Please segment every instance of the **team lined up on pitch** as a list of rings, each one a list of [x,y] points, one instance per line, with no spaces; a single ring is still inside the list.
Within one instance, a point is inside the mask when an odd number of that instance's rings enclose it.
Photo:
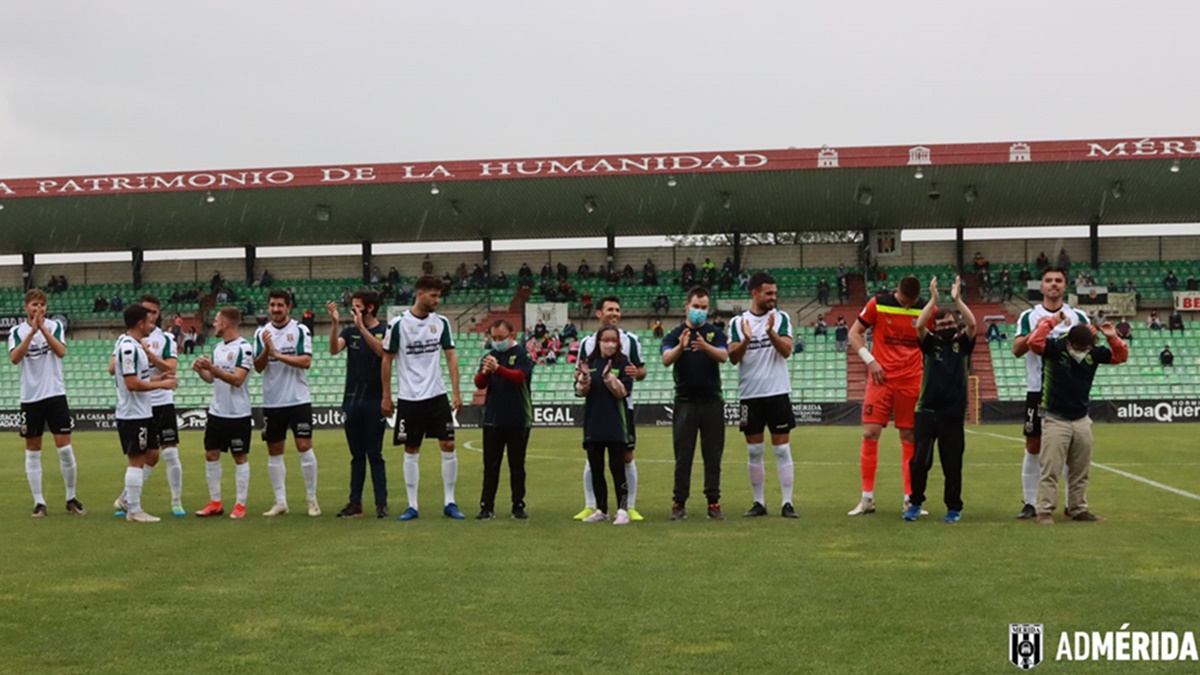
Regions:
[[[929,298],[922,298],[919,279],[905,276],[895,292],[870,298],[848,335],[850,344],[867,366],[868,378],[862,413],[861,496],[850,517],[876,512],[875,483],[881,430],[893,421],[901,436],[905,521],[927,516],[925,495],[936,446],[945,478],[946,524],[962,520],[962,467],[969,359],[976,342],[976,322],[956,278],[949,291],[954,308],[940,308],[938,279],[929,280]],[[329,302],[331,354],[348,352],[343,407],[351,460],[350,498],[337,517],[360,517],[369,466],[377,518],[389,517],[383,441],[388,419],[394,417],[393,444],[404,448],[403,472],[407,503],[397,521],[418,519],[419,451],[426,436],[438,440],[444,494],[442,515],[457,520],[466,519],[455,498],[458,474],[454,414],[462,408],[458,358],[449,321],[437,313],[443,282],[431,275],[417,280],[414,305],[386,326],[377,318],[382,298],[371,290],[352,295],[352,325],[342,329],[337,305]],[[790,434],[795,425],[787,360],[792,355],[794,328],[789,314],[777,308],[776,280],[761,272],[750,278],[751,308],[731,320],[728,335],[709,321],[710,293],[700,286],[688,292],[685,319],[661,341],[661,363],[674,372],[673,446],[675,465],[671,520],[686,520],[697,437],[700,442],[706,517],[721,521],[721,467],[725,438],[719,366],[727,360],[738,366],[739,428],[745,438],[753,503],[743,517],[767,517],[764,458],[769,434],[780,490],[780,516],[797,519]],[[257,329],[252,343],[239,336],[240,312],[229,306],[218,311],[212,325],[217,340],[211,355],[197,357],[190,368],[213,388],[204,435],[205,475],[210,501],[195,516],[224,516],[222,454],[229,453],[235,466],[235,499],[229,518],[245,519],[250,478],[251,416],[250,370],[262,374],[264,430],[274,504],[263,517],[289,514],[284,456],[288,431],[292,434],[304,480],[308,515],[320,517],[308,374],[312,361],[312,336],[306,326],[290,318],[291,295],[275,289],[269,295],[269,322]],[[1028,384],[1022,518],[1053,525],[1061,473],[1067,486],[1066,517],[1083,522],[1102,520],[1088,509],[1087,491],[1093,439],[1086,405],[1097,366],[1125,362],[1129,350],[1110,323],[1095,327],[1083,312],[1064,304],[1065,274],[1051,267],[1042,274],[1043,302],[1022,314],[1013,354],[1026,360]],[[576,395],[584,400],[582,439],[584,507],[574,519],[623,525],[639,520],[634,392],[647,367],[638,336],[621,329],[620,299],[609,295],[598,302],[599,331],[582,339],[574,380]],[[117,430],[128,465],[115,512],[133,523],[159,522],[142,508],[142,490],[160,460],[165,464],[173,516],[187,516],[181,501],[183,476],[173,395],[178,382],[175,338],[157,327],[160,302],[151,295],[124,310],[125,333],[117,339],[108,368],[115,381]],[[55,440],[70,514],[87,514],[76,494],[76,469],[62,363],[66,348],[62,325],[46,316],[46,295],[31,289],[25,296],[26,321],[9,332],[10,361],[19,365],[27,474],[37,519],[48,515],[42,484],[42,437],[48,427]],[[482,419],[484,468],[478,520],[494,519],[502,464],[508,455],[512,518],[526,519],[525,457],[532,424],[531,386],[534,364],[509,322],[499,319],[488,329],[488,352],[478,364],[473,384],[486,392]],[[446,358],[449,393],[440,367]]]

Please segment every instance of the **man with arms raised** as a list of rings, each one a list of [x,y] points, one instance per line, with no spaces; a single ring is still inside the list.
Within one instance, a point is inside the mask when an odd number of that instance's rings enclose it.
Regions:
[[[288,429],[292,430],[306,489],[309,517],[321,516],[321,511],[317,499],[317,460],[313,449],[311,397],[307,381],[307,371],[312,364],[311,335],[307,327],[288,317],[292,306],[291,295],[284,289],[272,289],[268,297],[269,322],[255,331],[255,370],[263,375],[263,411],[264,423],[263,438],[268,447],[268,472],[277,503],[263,515],[272,517],[289,513],[286,495],[286,469],[284,461],[285,446]]]
[[[466,519],[454,499],[458,468],[455,444],[454,414],[462,409],[457,354],[449,321],[435,312],[440,302],[443,282],[432,276],[422,276],[415,285],[416,296],[413,306],[389,324],[383,341],[384,351],[381,373],[383,416],[396,415],[393,444],[405,446],[403,470],[409,506],[396,520],[409,521],[418,518],[419,454],[422,442],[426,436],[437,438],[441,450],[445,516],[457,520]],[[448,402],[440,365],[443,352],[446,358],[453,395]],[[392,398],[392,369],[396,361],[397,400]]]
[[[915,410],[920,390],[924,359],[917,338],[917,319],[926,303],[920,296],[920,283],[915,276],[902,277],[896,292],[871,298],[849,332],[850,348],[867,364],[868,376],[862,414],[863,438],[860,455],[862,490],[860,502],[848,515],[855,516],[875,512],[874,492],[878,461],[878,443],[883,429],[892,418],[900,436],[902,451],[902,471],[904,490],[904,510],[908,509],[911,490],[910,463],[915,451],[913,428]],[[866,348],[865,333],[868,328],[873,329],[873,349]]]
[[[619,328],[621,317],[621,303],[617,296],[610,295],[600,299],[596,312],[601,327],[611,326],[619,329],[621,351],[629,360],[624,373],[636,381],[645,380],[646,372],[639,337]],[[625,454],[627,499],[627,512],[631,521],[640,521],[645,518],[635,509],[638,485],[638,473],[632,444]],[[590,464],[585,462],[583,476],[585,508],[574,516],[574,520],[583,520],[597,511]],[[630,437],[636,442],[634,399],[631,391],[624,399],[628,412]],[[586,356],[592,354],[596,346],[594,334],[584,338],[580,345],[580,366],[585,365]]]
[[[1026,444],[1022,469],[1023,508],[1017,519],[1034,519],[1037,515],[1036,507],[1038,488],[1041,477],[1040,453],[1042,432],[1042,417],[1040,413],[1043,397],[1043,357],[1031,350],[1027,340],[1043,319],[1062,313],[1062,319],[1054,325],[1046,338],[1050,340],[1062,337],[1075,325],[1091,325],[1085,313],[1068,305],[1064,300],[1066,289],[1066,274],[1061,268],[1048,268],[1042,271],[1041,282],[1042,302],[1023,312],[1019,318],[1017,335],[1013,345],[1013,354],[1018,357],[1024,357],[1027,374],[1027,394],[1024,429]],[[1064,483],[1068,479],[1064,473]]]
[[[790,397],[791,383],[787,365],[793,346],[793,327],[788,314],[776,308],[777,288],[775,278],[762,272],[753,275],[748,282],[752,300],[751,309],[732,319],[730,325],[729,361],[739,366],[740,429],[745,436],[748,453],[748,470],[755,503],[743,516],[760,517],[768,514],[765,504],[764,429],[769,429],[782,496],[782,517],[798,518],[793,505],[794,466],[790,448],[790,430],[796,426]]]
[[[150,311],[140,303],[124,308],[124,323],[128,331],[117,340],[114,351],[116,358],[116,383],[117,403],[115,413],[117,428],[123,452],[127,456],[128,464],[125,475],[126,521],[144,523],[159,522],[159,518],[146,513],[142,508],[141,495],[145,477],[144,465],[158,463],[159,444],[150,392],[160,389],[172,390],[178,385],[173,373],[151,376],[151,362],[141,344],[155,328],[149,317]]]
[[[241,519],[245,518],[250,474],[249,455],[252,425],[248,375],[254,362],[253,349],[249,342],[237,335],[242,314],[235,307],[225,307],[218,312],[213,322],[214,336],[221,341],[214,346],[212,358],[202,355],[193,362],[192,369],[206,382],[213,385],[212,399],[208,411],[204,439],[206,462],[206,480],[210,495],[210,502],[194,515],[201,517],[212,517],[224,514],[221,487],[222,476],[221,453],[228,452],[232,455],[236,473],[236,501],[230,519]]]

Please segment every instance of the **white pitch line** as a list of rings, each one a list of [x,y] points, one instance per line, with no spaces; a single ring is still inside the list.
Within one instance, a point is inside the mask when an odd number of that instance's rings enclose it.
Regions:
[[[1130,479],[1180,496],[1200,501],[1200,495],[1189,492],[1131,473],[1092,461],[1092,466]],[[1017,441],[1024,443],[1024,438],[1003,435],[967,429],[968,433],[987,436],[999,439]]]

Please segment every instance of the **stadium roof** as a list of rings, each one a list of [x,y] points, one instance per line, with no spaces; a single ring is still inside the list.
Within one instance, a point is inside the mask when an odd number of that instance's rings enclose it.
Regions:
[[[238,245],[282,245],[402,242],[578,236],[648,235],[895,228],[998,227],[1009,226],[1200,222],[1200,137],[768,150],[737,152],[656,153],[531,159],[334,165],[288,168],[0,179],[0,253],[189,248]]]

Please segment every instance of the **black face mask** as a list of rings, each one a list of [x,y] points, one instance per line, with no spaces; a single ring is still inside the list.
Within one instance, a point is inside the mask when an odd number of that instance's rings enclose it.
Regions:
[[[936,333],[942,340],[948,342],[952,341],[958,332],[957,328],[946,328],[937,330]]]

